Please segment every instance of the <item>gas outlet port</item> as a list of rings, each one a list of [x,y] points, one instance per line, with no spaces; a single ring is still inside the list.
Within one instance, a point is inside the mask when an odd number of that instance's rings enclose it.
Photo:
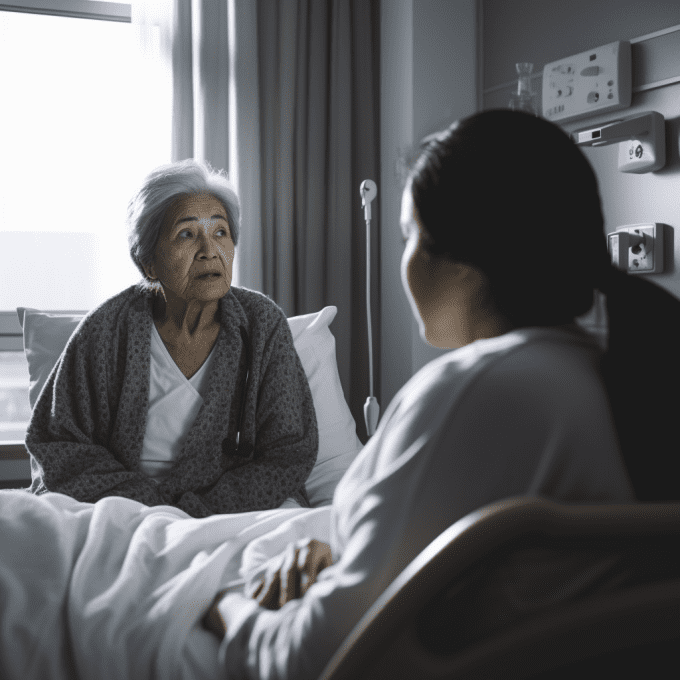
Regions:
[[[632,274],[638,273],[647,274],[659,273],[663,271],[663,226],[659,223],[645,223],[643,224],[629,225],[616,228],[615,232],[609,234],[608,239],[610,254],[614,265]]]

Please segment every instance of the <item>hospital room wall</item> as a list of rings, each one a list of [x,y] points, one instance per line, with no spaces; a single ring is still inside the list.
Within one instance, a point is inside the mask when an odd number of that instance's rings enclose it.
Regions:
[[[381,0],[381,175],[379,185],[379,216],[381,251],[381,391],[378,397],[382,415],[397,392],[422,366],[447,351],[433,348],[422,339],[401,282],[400,265],[404,247],[399,226],[401,193],[395,174],[397,154],[430,133],[447,125],[455,119],[474,113],[481,105],[477,54],[478,0]]]
[[[680,3],[675,0],[540,0],[381,0],[381,168],[379,218],[381,232],[382,364],[380,403],[382,414],[400,387],[424,364],[446,352],[429,347],[422,339],[402,287],[399,270],[403,246],[399,230],[400,194],[394,175],[396,152],[450,121],[482,109],[506,107],[516,82],[515,62],[528,61],[534,64],[533,86],[539,97],[543,64],[617,40],[629,40],[680,24]],[[583,149],[598,177],[607,233],[627,224],[656,221],[667,225],[665,272],[647,277],[680,299],[680,239],[674,237],[675,227],[680,224],[680,161],[678,151],[680,135],[680,82],[633,94],[631,107],[616,114],[606,114],[562,126],[568,133],[587,124],[598,124],[646,110],[660,111],[666,119],[667,165],[659,172],[636,175],[617,171],[617,145]],[[679,33],[633,45],[634,87],[638,78],[649,84],[680,73],[680,37]],[[577,264],[577,246],[565,242],[565,247],[574,247]],[[546,214],[546,229],[551,217]]]
[[[537,76],[532,84],[536,93],[540,94],[543,64],[618,40],[631,40],[680,24],[680,3],[674,0],[571,0],[567,3],[562,0],[483,0],[482,13],[483,75],[483,109],[507,106],[510,92],[516,84],[515,62],[532,62]],[[617,168],[618,145],[583,149],[598,178],[607,234],[621,226],[646,222],[659,222],[667,225],[665,272],[646,277],[680,298],[680,239],[674,237],[675,228],[680,226],[680,164],[678,156],[678,141],[680,134],[680,82],[632,94],[631,108],[566,124],[562,127],[568,132],[648,110],[660,111],[666,121],[666,166],[657,172],[640,174],[621,173]],[[680,75],[680,32],[632,44],[633,88]],[[504,88],[493,89],[505,83],[509,86]],[[551,224],[547,214],[546,229]],[[575,247],[566,242],[564,247]]]

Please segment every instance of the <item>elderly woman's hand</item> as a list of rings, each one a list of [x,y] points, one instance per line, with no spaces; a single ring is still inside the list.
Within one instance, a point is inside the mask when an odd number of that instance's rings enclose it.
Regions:
[[[285,551],[267,561],[263,566],[265,570],[264,575],[254,585],[246,586],[246,595],[256,600],[260,606],[274,610],[281,608],[288,601],[302,597],[305,593],[316,581],[317,575],[324,569],[332,564],[332,553],[329,545],[318,540],[305,538],[295,543],[289,544]],[[218,609],[218,604],[229,590],[228,588],[218,592],[202,621],[204,627],[222,640],[226,632],[226,626],[223,618]]]
[[[223,638],[226,632],[226,626],[223,618],[218,609],[218,605],[221,600],[228,591],[228,588],[218,592],[213,601],[210,607],[202,619],[202,624],[205,629],[215,634],[219,639]]]
[[[256,600],[260,605],[269,609],[278,609],[290,600],[302,597],[305,593],[316,581],[317,575],[324,569],[332,564],[332,556],[330,546],[315,539],[304,538],[297,542],[289,545],[283,553],[269,560],[264,566],[266,570],[264,575],[255,586],[250,588],[251,592],[246,594]]]

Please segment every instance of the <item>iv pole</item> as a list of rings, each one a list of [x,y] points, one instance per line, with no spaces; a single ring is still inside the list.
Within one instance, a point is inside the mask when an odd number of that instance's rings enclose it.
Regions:
[[[359,188],[367,227],[366,234],[366,255],[367,259],[366,270],[366,293],[369,351],[369,375],[370,385],[369,396],[364,406],[364,414],[367,433],[369,437],[373,435],[377,427],[380,409],[379,405],[373,394],[373,355],[370,297],[371,288],[370,271],[370,237],[371,201],[377,196],[377,186],[373,180],[364,180]]]

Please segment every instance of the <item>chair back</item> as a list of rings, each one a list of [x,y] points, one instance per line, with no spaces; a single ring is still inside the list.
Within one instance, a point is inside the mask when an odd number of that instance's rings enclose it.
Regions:
[[[680,647],[680,503],[568,504],[535,497],[513,497],[490,504],[459,520],[425,548],[392,583],[353,629],[320,676],[320,680],[438,679],[563,677],[558,669],[589,659],[624,659],[626,649],[647,645],[647,655],[659,645],[666,655]]]

